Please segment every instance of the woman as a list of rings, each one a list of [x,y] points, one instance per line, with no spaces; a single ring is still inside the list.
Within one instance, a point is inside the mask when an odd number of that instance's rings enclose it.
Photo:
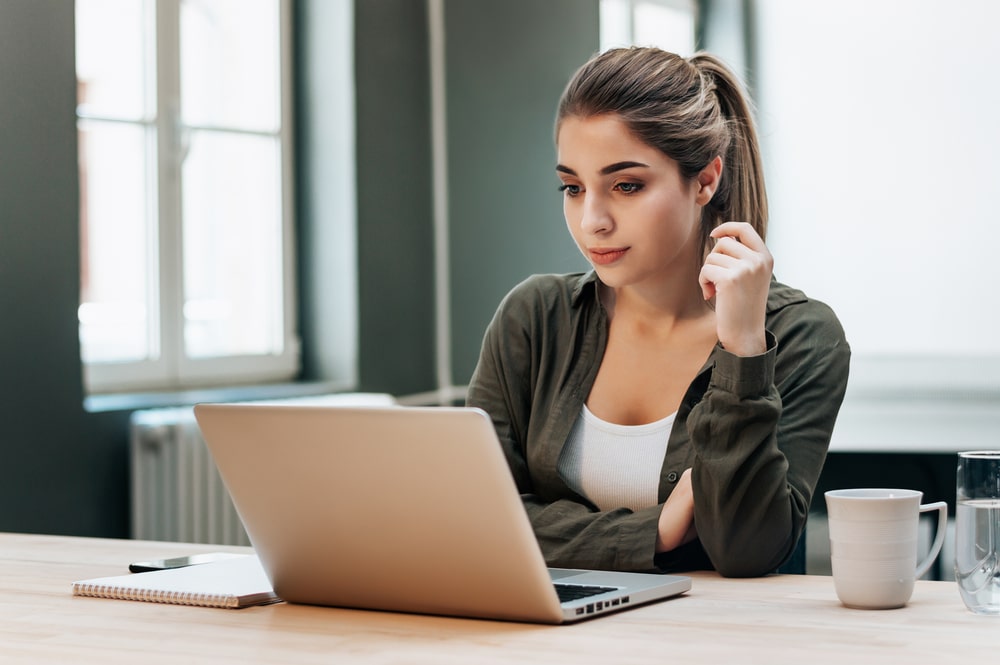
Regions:
[[[551,566],[642,571],[676,571],[711,567],[730,577],[771,573],[792,555],[801,534],[847,382],[850,351],[839,323],[830,308],[772,279],[772,258],[764,243],[767,207],[758,143],[748,102],[737,79],[718,58],[702,53],[687,59],[649,47],[603,52],[578,70],[562,95],[556,121],[557,164],[569,232],[594,269],[586,274],[534,276],[515,288],[501,304],[488,330],[467,402],[490,413],[547,562]]]

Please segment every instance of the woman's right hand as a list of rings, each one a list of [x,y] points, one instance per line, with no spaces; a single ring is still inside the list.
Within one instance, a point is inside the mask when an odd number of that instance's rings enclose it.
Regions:
[[[694,510],[693,491],[691,481],[691,469],[689,468],[683,472],[674,489],[663,506],[659,519],[656,552],[667,552],[695,539],[697,534],[694,522]]]

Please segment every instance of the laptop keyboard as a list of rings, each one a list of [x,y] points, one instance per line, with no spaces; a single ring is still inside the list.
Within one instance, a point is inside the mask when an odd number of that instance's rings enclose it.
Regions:
[[[580,599],[611,591],[618,590],[614,587],[594,586],[585,585],[561,584],[556,583],[555,586],[560,602],[566,602]]]

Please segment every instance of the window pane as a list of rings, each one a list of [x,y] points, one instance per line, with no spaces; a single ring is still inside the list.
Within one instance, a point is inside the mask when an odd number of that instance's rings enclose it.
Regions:
[[[77,37],[76,48],[79,104],[84,115],[134,119],[142,119],[146,106],[145,101],[146,93],[144,72],[147,60],[144,40],[145,2],[133,0],[76,0]]]
[[[638,0],[635,4],[633,20],[634,30],[633,40],[636,45],[644,46],[646,45],[657,46],[666,50],[686,56],[694,52],[694,7],[673,6],[659,2]],[[675,3],[681,6],[685,3]]]
[[[147,300],[149,289],[146,266],[150,263],[149,236],[148,176],[146,154],[147,137],[145,128],[139,125],[93,121],[79,121],[81,197],[81,304],[79,312],[82,355],[85,362],[141,360],[153,356],[149,319],[152,306]]]
[[[282,242],[279,145],[277,139],[243,134],[194,130],[191,134],[190,149],[183,168],[184,213],[185,341],[188,354],[193,357],[278,353],[282,351]]]
[[[631,15],[630,0],[601,0],[599,20],[600,32],[600,49],[604,51],[610,48],[628,46],[632,44]]]
[[[272,131],[278,127],[280,97],[279,76],[280,72],[278,3],[274,0],[183,0],[181,20],[181,74],[182,118],[185,123],[200,126],[227,127]]]
[[[691,0],[600,0],[600,50],[633,45],[657,47],[686,56],[694,52],[695,43],[695,3]]]

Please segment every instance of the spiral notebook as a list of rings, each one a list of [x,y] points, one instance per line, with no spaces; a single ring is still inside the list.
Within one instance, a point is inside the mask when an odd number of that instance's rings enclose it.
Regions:
[[[143,601],[235,609],[279,601],[256,555],[248,556],[172,569],[76,581],[72,587],[73,595],[114,599]]]

